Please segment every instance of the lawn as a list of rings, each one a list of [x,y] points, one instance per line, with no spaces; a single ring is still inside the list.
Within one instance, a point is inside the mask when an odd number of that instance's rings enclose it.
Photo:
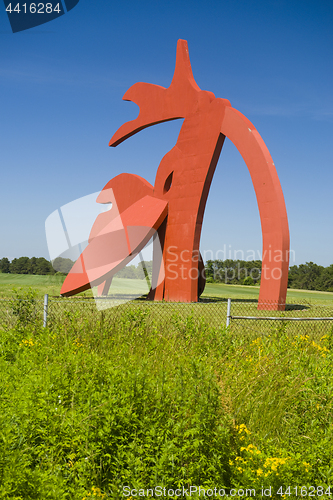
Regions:
[[[46,293],[52,296],[59,296],[64,277],[57,275],[46,275],[42,276],[32,275],[25,275],[21,274],[17,275],[13,274],[0,274],[0,297],[11,297],[13,288],[18,288],[27,291],[30,287],[37,291],[39,297],[43,297]],[[133,294],[139,296],[148,293],[147,283],[145,280],[135,279],[114,278],[112,284],[112,292],[116,294]],[[78,296],[92,296],[91,290],[82,293]]]
[[[11,297],[13,288],[19,288],[26,292],[30,287],[37,291],[40,297],[47,293],[50,295],[59,295],[64,278],[63,276],[51,275],[35,275],[13,274],[4,274],[0,273],[0,297],[4,298],[7,297]]]
[[[207,283],[202,297],[219,297],[235,299],[257,299],[259,295],[259,286],[230,285],[222,284],[213,284]],[[307,301],[319,303],[333,302],[333,293],[331,292],[312,291],[304,290],[288,289],[287,296],[287,302],[289,300],[293,302],[298,301]]]
[[[37,291],[40,297],[47,293],[51,296],[58,296],[64,279],[64,276],[48,276],[0,274],[0,297],[11,297],[13,287],[28,290],[30,287]],[[259,286],[249,286],[218,284],[213,284],[207,283],[202,297],[218,298],[247,299],[257,299],[259,294]],[[291,302],[300,301],[309,301],[323,304],[333,302],[333,292],[325,292],[301,290],[288,289],[287,297]],[[145,280],[133,280],[118,278],[114,278],[112,285],[112,289],[113,293],[131,293],[139,295],[147,293],[147,285]],[[91,290],[79,295],[82,296],[92,296]]]

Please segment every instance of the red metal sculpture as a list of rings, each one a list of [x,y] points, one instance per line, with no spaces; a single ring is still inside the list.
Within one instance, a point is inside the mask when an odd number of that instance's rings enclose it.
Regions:
[[[192,73],[186,40],[178,40],[176,66],[171,84],[168,88],[146,83],[136,83],[125,94],[123,99],[134,102],[140,107],[139,116],[134,120],[123,124],[111,139],[110,146],[115,146],[139,131],[151,125],[179,118],[185,118],[176,144],[163,158],[158,168],[154,187],[137,175],[121,174],[110,181],[97,198],[97,202],[104,203],[113,202],[114,208],[98,216],[90,234],[90,242],[68,275],[60,293],[69,296],[98,284],[100,293],[107,293],[113,275],[131,259],[147,242],[156,230],[163,250],[164,277],[157,286],[153,285],[149,295],[149,299],[172,301],[195,302],[203,289],[205,281],[203,264],[199,250],[201,230],[206,202],[215,169],[225,138],[229,138],[241,154],[249,170],[257,198],[261,221],[263,240],[263,256],[261,281],[258,307],[264,309],[283,309],[286,299],[289,259],[289,233],[286,209],[282,191],[275,167],[266,145],[250,121],[232,106],[228,100],[215,97],[213,93],[200,90],[195,81]],[[154,255],[153,270],[153,280],[157,284],[162,262],[156,260]]]

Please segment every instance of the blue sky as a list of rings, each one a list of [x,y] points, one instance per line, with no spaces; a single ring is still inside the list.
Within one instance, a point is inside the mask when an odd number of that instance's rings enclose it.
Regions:
[[[226,98],[252,122],[266,143],[276,166],[286,201],[295,264],[311,261],[327,266],[333,263],[333,92],[333,4],[329,1],[180,1],[129,1],[121,2],[81,0],[75,8],[60,18],[36,28],[13,34],[4,7],[0,5],[0,148],[1,182],[0,257],[48,256],[45,234],[45,220],[53,211],[78,198],[100,191],[111,178],[123,172],[135,173],[144,177],[153,184],[158,164],[163,156],[176,142],[182,122],[174,121],[146,129],[115,148],[108,148],[109,140],[122,123],[136,117],[138,109],[135,104],[122,101],[123,94],[134,82],[141,81],[169,86],[173,74],[177,39],[187,39],[194,76],[200,88],[214,92],[217,97]],[[246,258],[251,250],[260,256],[262,242],[259,215],[255,195],[246,165],[231,142],[226,139],[213,181],[206,209],[201,242],[203,255],[222,258],[241,250]]]

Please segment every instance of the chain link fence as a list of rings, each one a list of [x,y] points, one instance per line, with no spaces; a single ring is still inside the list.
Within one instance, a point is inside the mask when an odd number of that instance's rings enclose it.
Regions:
[[[265,335],[269,334],[273,331],[283,331],[288,334],[310,335],[313,337],[319,337],[333,333],[333,303],[321,304],[307,302],[287,303],[284,311],[273,310],[274,303],[265,304],[268,308],[258,310],[257,305],[257,301],[250,300],[246,302],[238,300],[232,300],[229,305],[227,316],[227,322],[232,330],[236,333],[240,331],[255,335]]]
[[[61,322],[71,322],[75,321],[80,324],[89,324],[98,322],[101,327],[108,328],[118,321],[121,316],[125,314],[129,315],[133,317],[137,314],[144,314],[146,323],[153,322],[162,329],[169,323],[172,318],[176,318],[184,321],[190,319],[198,323],[204,321],[215,328],[225,326],[227,314],[227,300],[223,299],[219,301],[204,300],[197,303],[185,303],[155,302],[142,299],[130,300],[129,296],[116,297],[118,298],[101,298],[97,299],[87,298],[59,298],[51,297],[48,306],[47,324],[51,329]]]
[[[124,314],[134,315],[139,311],[145,315],[147,321],[151,320],[158,324],[166,324],[174,315],[185,320],[190,317],[195,321],[205,321],[215,328],[225,324],[227,312],[227,301],[223,299],[219,301],[203,300],[197,303],[185,303],[155,302],[142,299],[131,300],[131,296],[121,296],[96,299],[92,297],[82,297],[68,298],[50,296],[48,300],[42,299],[25,300],[21,299],[0,299],[0,329],[15,327],[18,321],[30,323],[35,322],[41,325],[47,326],[51,329],[75,323],[77,326],[84,325],[88,327],[98,323],[106,327],[110,327]]]
[[[271,303],[267,305],[268,310],[257,310],[258,302],[254,299],[202,299],[197,303],[187,303],[153,302],[142,299],[130,300],[129,296],[94,299],[93,297],[70,298],[54,297],[45,296],[44,299],[0,299],[0,329],[14,328],[18,321],[22,324],[34,323],[54,329],[75,324],[78,327],[92,328],[97,324],[104,328],[111,328],[123,314],[128,314],[134,317],[137,313],[144,314],[147,322],[152,321],[157,325],[165,326],[173,318],[193,321],[198,323],[203,321],[216,329],[227,325],[234,333],[247,331],[249,334],[260,335],[268,334],[273,330],[283,329],[286,333],[297,334],[325,335],[333,332],[333,303],[319,304],[306,302],[288,303],[284,311],[272,310],[276,306]]]

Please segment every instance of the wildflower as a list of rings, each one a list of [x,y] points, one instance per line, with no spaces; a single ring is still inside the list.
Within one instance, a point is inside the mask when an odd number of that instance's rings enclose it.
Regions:
[[[242,434],[244,432],[247,434],[251,434],[251,433],[247,428],[245,424],[241,424],[238,426],[236,426],[236,430],[237,429],[239,434]]]
[[[304,461],[303,464],[307,473],[309,470],[310,464]]]
[[[246,451],[252,454],[257,453],[255,454],[260,454],[260,452],[256,447],[256,446],[250,443],[247,447],[242,446],[240,449],[240,451]]]
[[[263,474],[263,471],[260,467],[257,471],[257,475],[259,476]]]
[[[25,339],[21,341],[23,342],[18,345],[21,347],[23,346],[28,347],[33,347],[35,344],[32,338],[28,339]]]

